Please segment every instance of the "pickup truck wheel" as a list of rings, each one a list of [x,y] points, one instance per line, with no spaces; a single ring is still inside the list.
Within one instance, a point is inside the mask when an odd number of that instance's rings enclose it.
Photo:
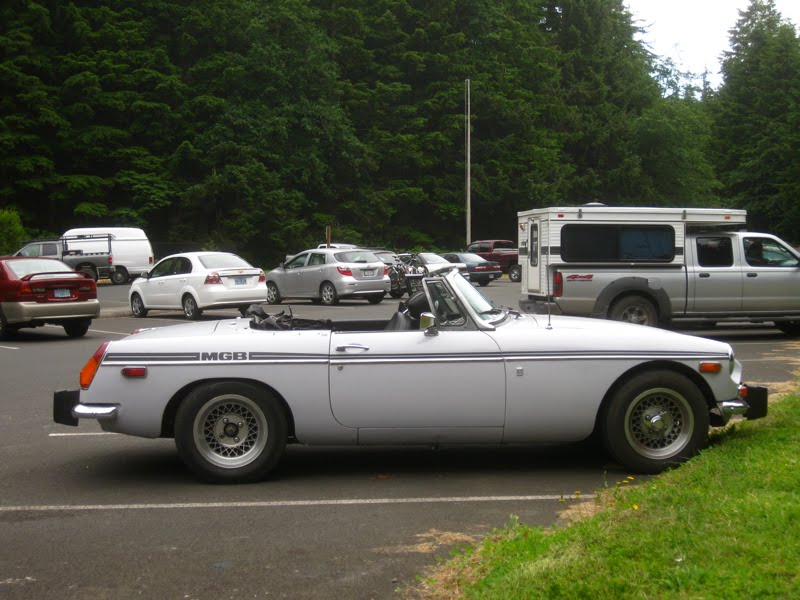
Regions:
[[[131,311],[134,317],[139,318],[143,318],[147,316],[148,310],[145,306],[141,297],[137,294],[132,294],[130,301],[131,307]]]
[[[284,451],[287,439],[287,420],[283,408],[266,390],[241,382],[217,382],[201,385],[188,395],[177,411],[175,425],[175,441],[179,456],[191,471],[204,480],[213,483],[249,483],[263,479],[278,463]]]
[[[641,296],[634,295],[632,296],[626,296],[613,303],[609,315],[610,320],[626,322],[650,326],[657,326],[657,312],[655,307],[652,302]]]
[[[91,320],[83,320],[79,321],[64,323],[63,327],[68,337],[75,338],[84,336],[88,331],[91,324]]]
[[[323,304],[330,306],[335,305],[339,303],[338,295],[335,288],[332,283],[328,282],[324,282],[320,287],[320,296]]]
[[[272,305],[279,304],[281,303],[282,299],[281,295],[277,286],[274,282],[267,282],[267,302]]]
[[[113,284],[117,285],[124,284],[128,282],[130,278],[127,270],[123,267],[116,267],[111,276],[111,280]]]
[[[800,321],[779,321],[774,323],[782,332],[790,336],[795,337],[800,336]]]
[[[93,281],[97,282],[98,278],[98,273],[96,268],[91,265],[81,265],[75,270],[79,272],[85,273],[91,277]]]
[[[657,473],[667,468],[688,460],[707,444],[709,423],[709,413],[704,397],[695,384],[685,377],[672,371],[661,370],[640,373],[622,385],[611,397],[605,408],[602,420],[603,440],[609,453],[623,466],[640,473]]]
[[[520,265],[512,265],[509,269],[508,274],[510,281],[517,283],[521,281],[522,275],[522,270]]]
[[[198,306],[196,301],[191,294],[185,294],[182,300],[182,307],[185,315],[187,319],[192,320],[196,320],[200,318],[202,311]]]

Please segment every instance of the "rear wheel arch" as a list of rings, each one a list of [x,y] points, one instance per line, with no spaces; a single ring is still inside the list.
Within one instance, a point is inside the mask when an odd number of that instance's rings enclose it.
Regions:
[[[287,423],[289,441],[295,440],[295,425],[293,415],[285,398],[272,387],[261,381],[245,378],[222,378],[211,378],[194,381],[186,385],[175,393],[169,400],[162,416],[161,432],[160,437],[165,438],[174,438],[175,430],[175,420],[179,407],[190,393],[203,385],[216,383],[231,382],[245,383],[264,390],[271,395],[282,406]]]
[[[649,286],[647,278],[630,276],[615,280],[604,288],[598,295],[594,305],[592,316],[603,318],[610,318],[610,313],[613,308],[614,304],[625,298],[632,296],[639,296],[647,300],[655,306],[657,320],[659,324],[669,323],[673,316],[671,301],[666,291],[662,288],[653,288]]]

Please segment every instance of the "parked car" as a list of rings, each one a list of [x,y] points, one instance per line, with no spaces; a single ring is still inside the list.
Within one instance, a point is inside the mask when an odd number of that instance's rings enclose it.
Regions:
[[[474,253],[445,253],[442,256],[451,263],[461,263],[465,264],[469,273],[469,278],[471,282],[475,282],[482,286],[486,286],[492,281],[501,277],[503,273],[502,267],[498,261],[489,261]]]
[[[285,314],[217,322],[194,323],[144,330],[100,346],[81,372],[81,389],[55,392],[52,402],[55,423],[77,426],[80,419],[97,420],[105,431],[151,438],[174,437],[179,457],[199,478],[215,482],[248,482],[262,479],[277,466],[287,443],[330,445],[502,444],[575,442],[596,434],[616,461],[631,472],[654,473],[687,460],[706,444],[709,426],[723,425],[735,414],[758,419],[767,413],[767,389],[742,384],[742,366],[727,343],[631,324],[595,319],[531,315],[496,307],[458,273],[453,271],[423,279],[423,290],[382,320],[312,321]]]
[[[75,271],[69,266],[59,260],[41,257],[0,257],[0,338],[12,337],[19,329],[52,324],[62,326],[69,337],[79,337],[86,334],[93,319],[99,316],[100,306],[97,296],[96,284],[89,275]]]
[[[421,284],[423,277],[432,274],[457,269],[464,278],[469,279],[469,274],[466,264],[462,263],[452,263],[438,254],[430,252],[423,252],[419,253],[408,253],[399,255],[400,259],[407,265],[408,269],[406,280],[406,286],[410,296],[422,289]]]
[[[182,310],[188,319],[195,320],[207,309],[238,308],[242,314],[251,304],[265,302],[267,294],[264,271],[251,265],[244,259],[234,254],[223,252],[189,252],[167,256],[158,262],[154,267],[132,283],[129,292],[129,301],[134,317],[146,317],[150,309],[171,309]]]
[[[511,240],[480,240],[470,243],[464,251],[467,252],[477,254],[487,260],[499,262],[504,272],[507,272],[509,279],[513,282],[521,282],[522,270],[519,260],[519,255],[517,244]]]
[[[285,298],[308,298],[315,302],[321,302],[326,305],[336,305],[341,298],[357,297],[365,298],[372,304],[380,303],[391,287],[387,266],[371,251],[363,249],[318,248],[299,253],[267,274],[267,301],[271,304],[279,304]]]

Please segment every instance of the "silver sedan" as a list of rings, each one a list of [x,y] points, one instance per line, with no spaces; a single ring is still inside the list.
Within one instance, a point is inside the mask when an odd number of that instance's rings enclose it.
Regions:
[[[271,304],[279,304],[283,298],[308,298],[315,302],[321,302],[326,305],[336,305],[340,298],[355,297],[366,298],[372,305],[381,302],[384,296],[391,289],[388,267],[369,250],[361,249],[318,248],[299,253],[267,274],[267,301]]]

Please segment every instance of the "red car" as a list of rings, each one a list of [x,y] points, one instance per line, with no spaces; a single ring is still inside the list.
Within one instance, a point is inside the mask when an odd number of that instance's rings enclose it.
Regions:
[[[58,260],[40,257],[0,257],[0,339],[11,336],[20,328],[53,324],[62,326],[69,337],[82,337],[89,329],[92,319],[98,317],[100,309],[96,285],[89,275],[71,270],[69,266]]]

